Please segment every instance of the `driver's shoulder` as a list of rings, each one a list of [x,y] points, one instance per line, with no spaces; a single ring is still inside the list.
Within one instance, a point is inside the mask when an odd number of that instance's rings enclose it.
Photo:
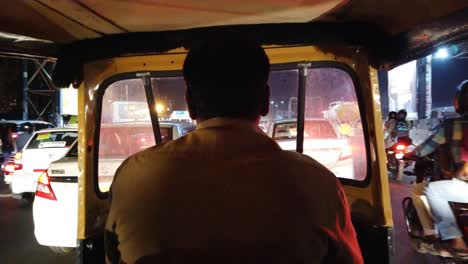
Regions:
[[[316,160],[309,156],[300,153],[288,151],[282,151],[282,162],[286,164],[290,167],[292,171],[298,171],[300,177],[313,178],[318,181],[329,180],[335,182],[337,177],[328,169],[323,165]]]

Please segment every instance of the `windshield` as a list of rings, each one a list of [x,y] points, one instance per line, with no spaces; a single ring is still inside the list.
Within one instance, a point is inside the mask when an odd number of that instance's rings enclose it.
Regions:
[[[56,148],[61,148],[70,147],[74,143],[78,136],[78,133],[75,131],[56,131],[52,132],[46,132],[36,133],[31,140],[25,149],[35,149]]]
[[[102,100],[102,105],[99,134],[98,163],[96,179],[102,193],[107,191],[118,167],[129,156],[155,145],[155,134],[152,124],[152,116],[159,121],[162,143],[176,139],[195,127],[188,113],[185,98],[185,83],[183,77],[177,77],[171,73],[166,77],[148,77],[148,83],[141,78],[125,79],[119,80],[106,87]],[[365,179],[367,172],[366,152],[359,109],[353,81],[347,72],[336,68],[312,68],[307,70],[305,86],[305,112],[303,153],[315,159],[333,172],[337,177],[358,180]],[[285,150],[296,151],[298,133],[297,126],[300,78],[299,69],[275,70],[271,71],[268,82],[271,92],[269,113],[261,119],[259,127]],[[154,97],[148,105],[148,96]],[[149,87],[144,84],[150,83]]]

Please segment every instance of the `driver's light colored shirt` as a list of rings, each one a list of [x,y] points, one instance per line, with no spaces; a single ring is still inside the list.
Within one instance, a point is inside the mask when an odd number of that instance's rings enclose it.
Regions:
[[[214,118],[201,123],[196,130],[177,140],[145,150],[130,157],[118,169],[111,188],[111,207],[106,226],[106,258],[109,263],[216,263],[363,263],[362,258],[351,221],[347,202],[339,182],[334,175],[312,158],[293,152],[284,151],[255,125],[245,121]]]

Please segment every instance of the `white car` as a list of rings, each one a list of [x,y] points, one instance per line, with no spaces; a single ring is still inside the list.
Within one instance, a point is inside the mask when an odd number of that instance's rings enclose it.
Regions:
[[[78,199],[78,158],[77,143],[75,143],[67,154],[61,159],[51,163],[47,171],[38,178],[36,195],[33,205],[33,216],[36,238],[39,244],[51,247],[56,253],[64,253],[76,247],[77,239]],[[151,124],[147,123],[119,123],[101,126],[101,135],[105,135],[104,140],[100,142],[99,177],[101,191],[108,190],[115,172],[127,156],[154,145],[154,139]],[[163,142],[169,141],[178,138],[194,129],[194,124],[182,122],[160,122]]]
[[[354,173],[351,146],[346,138],[340,138],[330,122],[325,119],[306,119],[304,125],[304,135],[303,154],[310,156],[332,171],[338,177],[352,179],[354,178]],[[297,121],[293,119],[274,121],[267,134],[274,139],[283,150],[296,151],[297,125]]]
[[[71,128],[55,128],[51,129],[47,129],[36,132],[26,144],[22,151],[17,153],[13,162],[17,165],[11,178],[11,184],[12,196],[18,199],[22,199],[27,201],[31,201],[36,191],[37,180],[42,173],[49,167],[50,163],[61,158],[67,153],[69,149],[76,140],[78,136],[77,129]]]
[[[78,158],[77,143],[75,143],[68,153],[61,159],[51,163],[48,169],[41,174],[37,181],[37,188],[33,206],[34,233],[39,244],[51,247],[51,249],[57,253],[66,253],[76,246],[77,241],[78,201],[78,177],[79,173],[78,166]]]

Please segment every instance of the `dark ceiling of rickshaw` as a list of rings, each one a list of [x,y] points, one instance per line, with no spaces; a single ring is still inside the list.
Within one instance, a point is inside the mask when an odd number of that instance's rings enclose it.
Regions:
[[[465,40],[468,34],[468,1],[464,0],[308,0],[252,0],[248,1],[230,0],[207,0],[201,1],[189,0],[19,0],[17,1],[3,1],[0,10],[0,52],[4,54],[26,54],[34,56],[56,57],[75,64],[90,60],[141,52],[158,52],[179,47],[190,47],[190,42],[204,34],[210,34],[226,29],[244,31],[256,34],[264,44],[314,44],[340,42],[354,46],[361,46],[369,49],[374,57],[371,62],[376,67],[388,65],[392,66],[428,52],[428,48],[444,42]],[[76,58],[77,54],[82,54],[82,58]]]

